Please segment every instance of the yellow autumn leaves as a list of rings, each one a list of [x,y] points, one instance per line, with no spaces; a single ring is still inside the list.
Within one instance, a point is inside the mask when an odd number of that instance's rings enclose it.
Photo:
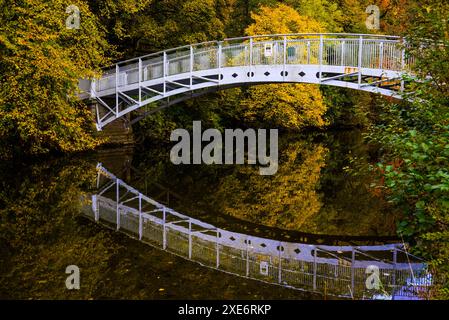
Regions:
[[[318,86],[303,84],[269,84],[253,87],[249,89],[246,96],[241,102],[240,106],[243,115],[247,122],[252,124],[259,125],[274,126],[294,130],[309,126],[323,126],[325,123],[322,117],[326,110],[326,108]]]
[[[52,151],[71,152],[90,149],[98,145],[98,141],[91,135],[93,128],[93,117],[85,106],[77,100],[78,79],[93,77],[99,66],[106,63],[106,52],[110,49],[98,24],[97,19],[89,10],[87,1],[76,1],[72,3],[79,8],[82,18],[80,29],[67,29],[65,24],[67,17],[65,1],[59,0],[48,1],[38,0],[26,0],[12,4],[7,11],[0,12],[0,18],[3,23],[0,29],[0,156],[7,157],[17,153],[38,155]]]
[[[264,225],[285,229],[299,230],[302,225],[320,211],[322,205],[318,191],[318,186],[320,179],[320,172],[325,164],[325,157],[328,150],[320,144],[310,144],[304,141],[286,141],[281,155],[278,173],[272,176],[260,176],[255,168],[248,166],[239,166],[235,168],[234,174],[230,175],[223,179],[219,188],[215,194],[216,200],[215,206],[222,212],[242,219]]]
[[[291,130],[297,130],[309,126],[324,126],[323,116],[327,109],[318,86],[305,84],[269,84],[249,88],[242,98],[239,108],[243,120],[252,125],[260,125],[285,128]],[[324,32],[324,29],[320,23],[310,17],[302,16],[295,10],[288,6],[281,4],[273,8],[262,6],[257,13],[251,15],[254,22],[245,30],[248,35],[305,33]]]
[[[315,33],[324,32],[324,29],[319,22],[309,17],[300,15],[296,10],[289,6],[282,4],[275,7],[261,6],[257,13],[252,13],[251,16],[254,21],[245,31],[247,35],[281,34],[300,33]]]

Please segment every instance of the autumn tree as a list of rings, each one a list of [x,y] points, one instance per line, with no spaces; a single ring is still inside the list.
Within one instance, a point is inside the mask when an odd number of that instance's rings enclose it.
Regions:
[[[239,37],[243,35],[245,30],[252,22],[251,14],[256,11],[262,6],[275,6],[279,2],[276,0],[228,0],[231,8],[230,20],[226,24],[226,32],[229,37]]]
[[[101,24],[106,30],[106,37],[108,42],[117,46],[122,55],[117,57],[117,59],[127,57],[127,55],[133,55],[135,51],[136,41],[131,33],[131,27],[133,27],[135,22],[141,22],[141,18],[145,16],[144,11],[155,1],[151,0],[105,0],[103,1],[87,0],[90,7],[93,13],[99,20]],[[156,26],[156,22],[151,25],[147,24],[144,27],[154,30]]]
[[[109,27],[108,39],[119,46],[124,58],[130,58],[139,55],[158,51],[183,45],[225,38],[224,29],[224,19],[230,14],[227,10],[227,3],[219,3],[215,0],[167,0],[163,1],[151,0],[142,1],[132,0],[122,0],[118,2],[110,0],[105,2],[91,1],[96,13],[101,19],[103,24]]]
[[[412,8],[419,4],[417,2],[408,0],[379,0],[375,3],[379,6],[380,12],[380,29],[382,33],[396,35],[404,35],[410,26],[414,19],[413,14]]]
[[[262,85],[253,87],[248,90],[239,107],[244,119],[253,124],[260,125],[271,125],[294,130],[307,126],[320,126],[325,125],[322,117],[326,109],[319,87],[315,85],[301,84],[272,84],[268,85]],[[309,17],[300,15],[297,11],[290,7],[285,5],[279,5],[273,8],[271,7],[261,7],[257,13],[253,13],[252,17],[254,21],[246,30],[247,35],[317,32],[321,32],[325,30],[317,21]]]
[[[287,0],[286,4],[292,7],[298,11],[301,15],[306,16],[312,18],[317,21],[329,32],[340,32],[343,30],[340,23],[343,18],[343,12],[339,6],[338,3],[332,0]]]
[[[366,10],[367,6],[373,4],[372,1],[366,0],[339,0],[339,7],[343,14],[340,19],[339,23],[342,28],[344,32],[357,33],[368,33],[365,22],[367,17]]]
[[[95,70],[98,66],[106,64],[105,54],[110,48],[105,41],[97,20],[91,13],[86,3],[82,1],[72,1],[80,10],[81,19],[79,29],[69,29],[66,25],[67,14],[66,9],[66,1],[58,0],[47,1],[39,0],[25,0],[21,1],[3,1],[0,16],[2,23],[0,27],[0,131],[1,156],[10,156],[14,153],[39,154],[51,151],[71,152],[89,149],[99,144],[90,133],[94,128],[92,115],[77,98],[78,80],[95,76]]]

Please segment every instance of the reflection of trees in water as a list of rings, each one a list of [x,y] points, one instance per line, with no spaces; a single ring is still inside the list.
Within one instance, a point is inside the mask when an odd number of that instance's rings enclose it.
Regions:
[[[322,205],[317,190],[321,169],[324,165],[324,160],[327,150],[322,145],[301,140],[289,143],[281,148],[278,172],[272,176],[263,176],[259,175],[257,166],[236,166],[232,174],[222,178],[219,188],[212,196],[211,201],[224,213],[264,225],[277,227],[285,229],[299,229],[307,219],[319,212]]]
[[[325,143],[332,151],[327,154],[326,164],[321,173],[320,191],[325,197],[324,204],[319,213],[304,225],[304,231],[308,232],[328,234],[375,235],[395,235],[395,222],[398,214],[385,200],[382,194],[378,194],[370,185],[376,181],[376,177],[369,169],[369,164],[377,161],[377,154],[378,150],[366,144],[360,131],[351,130],[325,135]]]
[[[156,199],[172,206],[179,211],[199,218],[218,217],[225,219],[229,216],[268,226],[329,235],[395,235],[395,220],[397,216],[383,198],[382,194],[376,194],[369,185],[377,179],[369,170],[369,164],[377,162],[377,150],[365,143],[361,133],[355,130],[348,131],[284,136],[279,137],[279,171],[274,176],[260,176],[256,165],[229,165],[221,166],[193,165],[175,166],[165,159],[139,154],[140,159],[133,161],[136,167],[147,175],[147,184],[131,184],[154,198],[163,191],[151,185],[150,181],[156,181],[177,195],[181,198],[170,197],[170,203],[164,202],[166,198],[165,194]]]
[[[95,184],[96,173],[95,162],[74,159],[70,160],[52,161],[32,165],[18,171],[11,168],[3,170],[0,197],[0,245],[2,253],[0,259],[1,272],[0,283],[0,297],[25,299],[30,298],[90,298],[96,295],[98,282],[107,274],[109,262],[120,246],[114,242],[108,232],[97,226],[89,227],[81,223],[78,218],[81,207],[81,196]],[[64,283],[66,277],[65,268],[70,264],[77,264],[82,271],[82,290],[67,291]]]
[[[254,298],[254,294],[273,299],[297,297],[304,299],[308,294],[275,287],[261,287],[259,282],[246,281],[242,287],[242,279],[200,267],[190,262],[137,242],[81,217],[81,204],[91,205],[80,201],[81,196],[95,189],[97,161],[86,159],[64,159],[31,165],[19,170],[0,164],[2,179],[0,183],[0,299],[148,299],[185,298],[187,291],[190,297],[201,299],[212,298]],[[66,290],[66,266],[73,264],[80,268],[80,290]],[[104,156],[125,177],[129,171],[120,160],[128,159],[119,153],[110,153]]]

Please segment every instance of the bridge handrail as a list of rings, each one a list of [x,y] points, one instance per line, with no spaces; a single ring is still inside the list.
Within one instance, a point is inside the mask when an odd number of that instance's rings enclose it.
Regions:
[[[218,45],[226,42],[241,41],[252,39],[263,38],[272,37],[270,38],[281,37],[305,37],[336,36],[341,37],[364,38],[372,38],[390,40],[399,40],[404,38],[397,36],[388,35],[368,34],[341,33],[290,33],[286,34],[268,34],[249,36],[229,38],[226,38],[222,40],[215,40],[185,45],[167,49],[144,55],[124,60],[118,61],[110,65],[103,67],[103,69],[107,69],[115,66],[116,65],[126,64],[132,62],[137,62],[141,59],[148,58],[154,56],[159,56],[163,54],[182,49],[187,49],[191,47],[198,47],[210,44],[214,44]]]
[[[104,126],[126,114],[160,100],[174,96],[178,96],[201,89],[212,90],[216,87],[222,89],[235,83],[293,82],[325,84],[378,93],[395,98],[401,98],[407,83],[402,76],[412,70],[414,59],[406,54],[407,42],[399,36],[368,34],[334,33],[297,33],[247,36],[181,46],[118,62],[107,69],[103,70],[101,77],[82,81],[80,97],[96,99],[98,103],[96,107],[97,129],[101,130]],[[282,68],[281,73],[275,70]]]

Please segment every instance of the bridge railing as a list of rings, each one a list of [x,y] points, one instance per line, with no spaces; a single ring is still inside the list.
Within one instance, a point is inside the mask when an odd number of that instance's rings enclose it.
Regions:
[[[163,51],[118,63],[112,68],[106,70],[102,78],[95,81],[94,89],[97,93],[103,91],[150,80],[163,78],[179,74],[185,74],[197,71],[239,66],[274,65],[311,65],[344,66],[360,69],[365,68],[395,71],[405,71],[413,63],[413,59],[406,57],[402,40],[398,37],[390,36],[346,34],[293,34],[291,35],[267,35],[236,38],[190,45]]]
[[[85,211],[87,215],[106,225],[152,245],[187,259],[221,271],[265,282],[302,290],[338,296],[361,298],[371,298],[376,294],[404,297],[417,298],[426,293],[432,281],[415,281],[428,278],[423,261],[407,253],[401,244],[394,244],[378,246],[336,246],[314,245],[286,242],[252,236],[221,229],[209,224],[182,214],[161,204],[138,191],[113,175],[100,165],[97,165],[99,190],[92,198],[92,209]],[[367,289],[367,276],[366,268],[371,265],[378,266],[378,277],[381,285],[379,289]],[[102,184],[101,179],[106,179],[106,183]]]

